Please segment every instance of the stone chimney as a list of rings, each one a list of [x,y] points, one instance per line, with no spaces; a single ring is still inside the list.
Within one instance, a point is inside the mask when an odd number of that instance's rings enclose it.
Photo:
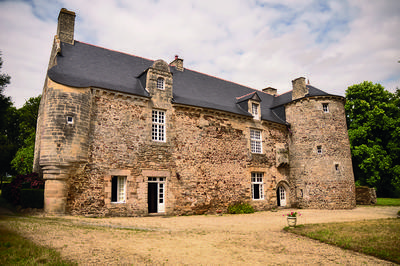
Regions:
[[[170,63],[171,66],[175,66],[176,69],[180,71],[183,71],[184,70],[183,65],[183,59],[181,59],[177,56],[179,55],[175,55],[175,60]]]
[[[308,93],[308,89],[306,86],[305,78],[304,77],[300,77],[292,81],[293,90],[292,93],[292,100],[295,100],[303,97],[307,95]]]
[[[74,30],[75,18],[76,16],[75,12],[69,11],[67,9],[63,8],[60,11],[58,18],[58,22],[57,33],[58,36],[60,41],[65,43],[74,44]]]
[[[262,91],[268,94],[275,96],[277,93],[277,89],[271,87],[267,87],[267,88],[262,89]]]

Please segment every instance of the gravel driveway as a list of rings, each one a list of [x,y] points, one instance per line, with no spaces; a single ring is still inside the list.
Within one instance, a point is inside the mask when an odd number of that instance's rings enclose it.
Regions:
[[[380,260],[373,257],[327,245],[307,238],[286,233],[281,229],[287,224],[283,215],[292,210],[280,210],[276,212],[261,212],[243,215],[212,215],[169,217],[158,216],[154,217],[126,218],[88,218],[68,216],[52,219],[35,218],[31,219],[14,219],[0,222],[38,243],[48,245],[60,251],[63,257],[74,260],[83,265],[92,264],[140,264],[231,265],[259,265],[338,264],[353,265],[366,264],[370,265],[381,264],[393,265],[392,263]],[[351,221],[368,219],[391,218],[395,217],[399,207],[358,207],[352,210],[300,210],[302,215],[297,222],[301,224]]]

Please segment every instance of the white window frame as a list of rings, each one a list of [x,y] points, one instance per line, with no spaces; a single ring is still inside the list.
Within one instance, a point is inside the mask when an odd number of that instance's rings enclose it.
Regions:
[[[253,116],[254,119],[260,119],[260,116],[259,111],[260,105],[257,103],[252,102],[251,105],[251,112]]]
[[[328,103],[324,103],[322,104],[323,110],[324,113],[329,113],[329,110]]]
[[[165,82],[164,78],[159,77],[158,79],[157,77],[157,87],[158,89],[163,90],[165,89]]]
[[[158,212],[158,213],[162,213],[165,212],[166,186],[166,177],[148,177],[148,183],[157,183],[157,200],[158,208],[157,206]]]
[[[117,196],[117,201],[112,201],[113,195],[112,193],[111,195],[111,202],[114,203],[125,203],[126,201],[127,181],[127,177],[125,176],[113,176],[112,179],[117,178],[117,192],[116,198]],[[110,192],[113,193],[113,191]]]
[[[152,111],[152,133],[151,131],[152,139],[153,141],[162,142],[166,142],[166,112],[162,110],[158,110],[154,109]]]
[[[252,196],[252,200],[263,200],[264,198],[264,191],[263,180],[264,174],[260,172],[252,172],[251,175],[251,186]],[[256,188],[258,188],[258,192],[259,198],[255,198],[255,193],[254,193]]]
[[[250,143],[251,153],[261,154],[262,152],[262,135],[261,130],[254,129],[250,129]]]
[[[74,124],[74,121],[73,116],[67,116],[66,119],[67,124]]]

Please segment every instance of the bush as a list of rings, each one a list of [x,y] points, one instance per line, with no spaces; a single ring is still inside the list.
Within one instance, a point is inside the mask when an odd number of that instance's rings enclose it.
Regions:
[[[14,178],[5,188],[4,198],[8,200],[11,204],[17,205],[21,204],[21,189],[43,189],[44,187],[44,183],[43,179],[41,179],[37,173],[30,173],[32,174],[24,175],[19,175]]]
[[[21,189],[21,197],[20,201],[23,208],[43,208],[44,204],[44,189]]]
[[[239,214],[250,213],[254,213],[255,211],[254,209],[250,204],[246,203],[237,203],[228,207],[228,213],[233,214]]]

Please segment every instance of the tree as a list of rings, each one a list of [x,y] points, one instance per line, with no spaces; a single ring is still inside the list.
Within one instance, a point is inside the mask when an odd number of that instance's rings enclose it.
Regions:
[[[14,155],[16,150],[16,148],[12,140],[12,133],[9,128],[11,120],[15,117],[14,114],[15,109],[12,109],[12,103],[11,98],[4,95],[4,91],[7,85],[10,84],[11,77],[8,75],[0,72],[0,151],[0,172],[1,184],[6,173],[10,172],[10,162]],[[3,63],[0,52],[0,70],[1,70]]]
[[[35,145],[36,127],[41,97],[39,94],[39,96],[31,98],[25,102],[24,106],[17,110],[18,117],[19,131],[18,140],[21,145],[16,153],[14,158],[11,162],[12,168],[16,170],[17,174],[24,175],[31,173],[33,169],[34,151]]]
[[[397,89],[395,93],[387,92],[383,86],[365,81],[363,83],[351,86],[346,91],[346,102],[345,106],[351,150],[352,154],[353,166],[356,182],[361,185],[368,185],[376,188],[378,196],[383,197],[389,197],[400,196],[400,91]]]

